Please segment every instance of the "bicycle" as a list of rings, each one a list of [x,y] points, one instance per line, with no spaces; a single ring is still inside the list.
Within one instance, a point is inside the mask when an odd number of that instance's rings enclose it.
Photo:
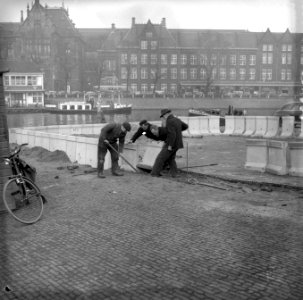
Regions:
[[[33,181],[25,177],[25,174],[23,174],[18,165],[19,158],[19,154],[22,148],[29,144],[22,144],[13,151],[9,156],[4,158],[4,163],[11,166],[13,171],[13,175],[9,177],[3,188],[3,198],[4,204],[9,213],[17,220],[25,224],[32,224],[38,221],[41,217],[43,213],[43,197],[39,188]]]

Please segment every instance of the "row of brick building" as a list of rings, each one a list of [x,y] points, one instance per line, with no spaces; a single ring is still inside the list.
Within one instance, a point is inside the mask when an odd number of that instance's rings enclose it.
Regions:
[[[110,28],[77,29],[69,16],[68,10],[64,7],[53,7],[43,6],[36,0],[31,8],[27,6],[26,17],[21,10],[20,23],[0,23],[0,66],[16,73],[28,72],[30,63],[32,72],[42,73],[44,77],[44,84],[40,92],[46,91],[67,92],[99,90],[116,86],[129,93],[138,96],[155,94],[228,97],[233,96],[247,97],[258,96],[274,97],[298,95],[301,91],[301,80],[303,72],[303,33],[291,33],[288,29],[282,33],[273,33],[268,28],[266,32],[252,32],[241,30],[168,29],[165,17],[156,25],[149,20],[143,24],[138,24],[133,17],[129,28],[118,29],[113,23]],[[25,82],[21,79],[18,83],[22,86]],[[3,84],[11,84],[9,79]]]

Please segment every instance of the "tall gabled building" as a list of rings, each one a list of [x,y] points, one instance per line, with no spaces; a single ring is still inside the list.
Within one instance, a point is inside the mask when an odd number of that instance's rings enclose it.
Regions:
[[[38,0],[36,0],[30,10],[28,5],[25,20],[22,12],[20,23],[13,24],[12,26],[1,24],[1,48],[4,49],[0,59],[14,62],[23,61],[33,62],[44,74],[45,80],[45,90],[67,91],[72,90],[82,90],[83,79],[82,77],[83,71],[84,43],[78,31],[68,16],[68,12],[64,7],[54,8],[43,7]],[[11,35],[7,34],[10,27]]]

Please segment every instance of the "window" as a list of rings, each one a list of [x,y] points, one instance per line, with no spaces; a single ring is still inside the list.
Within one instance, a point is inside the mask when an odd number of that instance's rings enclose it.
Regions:
[[[4,76],[4,84],[5,86],[9,86],[9,76]]]
[[[121,56],[121,64],[127,64],[127,53],[122,53]]]
[[[287,69],[286,73],[287,79],[287,80],[291,80],[291,79],[292,75],[291,77],[292,73],[290,69]]]
[[[146,38],[152,38],[153,37],[153,33],[151,32],[146,32]]]
[[[135,93],[137,90],[137,84],[131,84],[130,87],[132,92]]]
[[[200,57],[200,64],[203,65],[207,65],[207,56],[204,54],[203,53]]]
[[[249,65],[253,66],[256,65],[256,55],[249,55]]]
[[[212,54],[211,57],[211,65],[214,66],[217,64],[217,55],[216,54]]]
[[[148,75],[147,68],[141,68],[141,79],[148,79]]]
[[[281,80],[286,80],[286,69],[281,69]]]
[[[255,80],[256,78],[256,69],[252,68],[250,68],[249,71],[249,80]]]
[[[290,53],[282,53],[282,58],[281,56],[282,62],[283,65],[287,64],[288,65],[292,63],[292,54]]]
[[[161,64],[166,65],[167,63],[167,54],[161,54]]]
[[[239,77],[240,80],[245,80],[246,78],[246,69],[244,68],[240,68],[239,73],[240,76]]]
[[[226,69],[224,68],[220,68],[219,74],[220,78],[220,80],[226,80]]]
[[[300,64],[303,65],[303,54],[301,54],[300,59]]]
[[[217,75],[217,69],[215,68],[213,68],[211,74],[211,79],[214,80],[216,79]]]
[[[206,78],[206,70],[203,68],[201,68],[200,71],[200,78],[201,80],[205,80]]]
[[[261,76],[262,80],[264,81],[268,80],[272,80],[272,69],[262,69]]]
[[[43,97],[41,92],[37,92],[39,93],[33,93],[33,103],[42,103]]]
[[[177,68],[172,68],[171,71],[171,79],[177,79]]]
[[[266,53],[263,52],[262,55],[262,64],[272,64],[273,62],[273,53],[268,53],[264,52]]]
[[[191,68],[190,71],[190,79],[192,80],[196,80],[197,78],[197,69],[195,68]]]
[[[157,55],[155,54],[151,54],[150,60],[151,58],[151,64],[155,65],[156,63],[157,65]]]
[[[161,68],[161,79],[166,79],[167,77],[167,68]]]
[[[192,65],[196,65],[197,63],[197,56],[195,55],[191,55],[190,58],[190,64]]]
[[[141,54],[141,64],[143,64],[143,65],[148,63],[148,58],[147,54]]]
[[[148,91],[148,85],[146,84],[141,84],[141,90],[143,93]]]
[[[142,39],[141,44],[141,49],[143,50],[147,49],[147,44],[148,46],[147,41],[143,41]]]
[[[137,68],[131,68],[130,78],[133,79],[137,79]]]
[[[153,50],[157,49],[158,44],[157,41],[151,41],[151,49]]]
[[[137,64],[137,55],[135,54],[131,54],[130,61],[131,64]]]
[[[181,54],[180,59],[180,64],[182,65],[186,65],[187,63],[187,56],[185,54]]]
[[[171,57],[171,65],[177,65],[177,54],[172,54]]]
[[[222,55],[220,58],[220,65],[223,65],[221,66],[226,65],[226,61],[227,59],[226,55]]]
[[[70,105],[70,110],[75,110],[75,105]]]
[[[187,69],[185,68],[181,68],[180,71],[180,79],[182,80],[186,80],[187,78]]]
[[[236,80],[236,69],[232,68],[231,70],[230,68],[230,75],[229,73],[230,79],[231,80]]]
[[[35,76],[28,76],[27,79],[27,84],[32,86],[36,86],[37,84],[37,77]]]
[[[236,65],[236,60],[237,62],[236,58],[236,55],[230,55],[230,65]]]
[[[291,52],[292,50],[292,45],[290,44],[282,44],[282,51],[285,52]]]
[[[239,64],[243,66],[246,65],[246,55],[240,55],[239,60]]]
[[[150,71],[150,75],[151,79],[155,79],[157,75],[157,70],[154,68],[153,67]]]
[[[21,85],[25,86],[25,76],[11,76],[11,83],[12,87],[14,85],[23,86]]]
[[[77,110],[82,110],[82,105],[77,105]]]

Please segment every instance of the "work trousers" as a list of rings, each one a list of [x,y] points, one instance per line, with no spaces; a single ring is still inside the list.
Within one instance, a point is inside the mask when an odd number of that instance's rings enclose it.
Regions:
[[[158,176],[162,170],[165,164],[169,164],[167,165],[169,166],[171,175],[174,176],[177,174],[177,165],[175,160],[177,151],[178,149],[170,151],[169,152],[167,144],[165,144],[159,153],[154,163],[151,173],[151,175],[155,175]]]
[[[109,151],[111,155],[111,164],[112,162],[111,169],[112,173],[114,173],[117,171],[118,167],[119,156],[118,153],[118,143],[110,144],[117,152],[115,152],[110,146],[103,142],[100,142],[98,145],[98,153],[97,157],[98,161],[97,170],[98,168],[98,173],[103,173],[104,167],[105,157],[107,153],[107,151]]]

